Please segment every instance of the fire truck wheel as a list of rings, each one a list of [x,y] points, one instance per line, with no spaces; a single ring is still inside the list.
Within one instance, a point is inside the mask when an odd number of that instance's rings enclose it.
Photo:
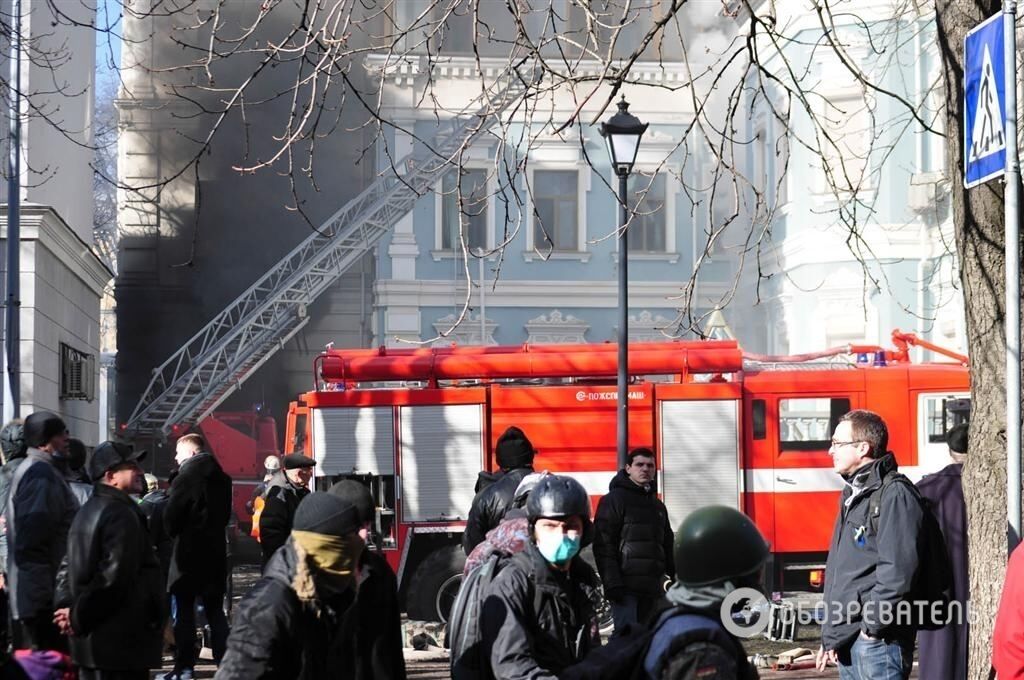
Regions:
[[[421,562],[413,574],[406,596],[407,612],[410,619],[429,621],[446,621],[461,584],[466,557],[460,546],[452,545],[437,549]]]

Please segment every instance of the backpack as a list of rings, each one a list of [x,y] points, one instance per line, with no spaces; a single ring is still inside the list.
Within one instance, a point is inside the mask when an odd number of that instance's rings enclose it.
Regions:
[[[922,526],[918,541],[918,567],[914,577],[909,599],[913,604],[910,612],[910,626],[920,630],[938,630],[956,619],[951,607],[953,582],[951,561],[943,533],[929,501],[923,497],[911,480],[901,473],[887,475],[880,487],[870,495],[868,522],[873,535],[877,535],[882,498],[886,488],[895,483],[903,484],[912,494],[922,508]]]
[[[716,619],[690,612],[682,607],[673,607],[663,612],[650,626],[642,624],[629,624],[605,645],[592,651],[585,659],[559,673],[559,680],[644,680],[648,677],[644,664],[653,644],[657,644],[659,651],[659,667],[671,665],[674,678],[720,677],[714,669],[728,670],[729,677],[734,680],[751,677],[746,662],[745,652],[728,634]],[[671,640],[657,640],[657,634],[669,620],[674,623]],[[699,643],[699,650],[674,658],[676,651]],[[657,677],[663,676],[659,670]]]
[[[484,658],[482,646],[482,629],[481,622],[484,594],[491,583],[510,557],[502,553],[496,551],[469,573],[463,580],[450,613],[446,633],[446,644],[450,649],[450,668],[452,680],[482,680],[491,677],[489,660]]]

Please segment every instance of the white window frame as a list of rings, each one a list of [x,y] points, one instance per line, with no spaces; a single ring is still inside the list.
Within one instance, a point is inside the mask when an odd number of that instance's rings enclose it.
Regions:
[[[869,105],[865,100],[866,96],[860,89],[839,89],[823,94],[824,100],[818,105],[816,114],[823,123],[840,115],[840,111],[845,111],[844,104],[852,104],[855,108],[854,115],[867,115],[867,123],[871,125]],[[821,156],[817,156],[814,163],[818,165],[815,182],[812,190],[818,197],[820,203],[822,199],[831,200],[836,194],[844,198],[853,195],[852,190],[831,186],[825,172],[825,159]],[[843,136],[858,135],[862,136],[868,134],[871,138],[864,161],[864,169],[859,190],[859,198],[868,198],[877,188],[873,178],[872,155],[875,128],[853,132],[845,132]],[[841,179],[840,173],[843,167],[832,168],[836,182]],[[843,152],[841,139],[834,151],[837,159]],[[844,165],[860,160],[842,155]],[[832,143],[821,136],[822,145],[826,148]],[[857,177],[850,177],[852,181]]]
[[[525,220],[527,247],[523,257],[528,262],[535,259],[578,260],[585,262],[589,261],[591,254],[586,249],[586,213],[586,203],[591,184],[591,167],[578,161],[562,162],[548,160],[531,163],[526,170],[530,188],[529,197],[530,205],[525,207]],[[535,186],[534,175],[535,171],[577,171],[577,249],[573,251],[555,251],[547,252],[547,248],[537,248],[535,242],[533,206]]]
[[[665,177],[665,202],[662,208],[665,220],[665,252],[647,252],[629,251],[630,260],[645,261],[666,261],[670,263],[676,263],[680,256],[677,249],[676,200],[676,191],[673,190],[675,178],[680,174],[682,168],[644,164],[634,166],[634,174],[645,173],[652,174],[656,173]],[[616,238],[613,254],[613,261],[618,262],[619,244],[619,239]],[[618,224],[619,205],[616,201],[616,227]]]
[[[461,258],[462,254],[461,249],[443,249],[443,204],[445,197],[443,192],[444,178],[447,173],[443,173],[434,186],[435,203],[434,218],[434,247],[431,252],[432,258],[436,261],[446,259]],[[481,170],[485,172],[487,180],[486,185],[487,200],[485,234],[486,249],[491,250],[494,246],[495,202],[497,183],[493,165],[480,162],[468,162],[463,165],[463,169],[472,171]]]

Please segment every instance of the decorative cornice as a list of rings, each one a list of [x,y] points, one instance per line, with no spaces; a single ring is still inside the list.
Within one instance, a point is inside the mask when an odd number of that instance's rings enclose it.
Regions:
[[[457,327],[444,337],[441,341],[453,341],[458,344],[469,345],[496,345],[497,343],[494,338],[494,332],[499,324],[485,317],[483,323],[485,327],[486,337],[481,339],[481,319],[479,314],[475,316],[467,314]],[[449,314],[432,323],[436,333],[440,334],[449,330],[457,322],[457,317],[453,314]]]
[[[433,55],[429,58],[424,55],[403,55],[372,54],[365,57],[364,67],[371,77],[384,78],[395,86],[411,86],[428,73],[435,79],[460,80],[477,80],[481,78],[492,81],[510,69],[509,59],[498,57],[484,57],[479,59],[474,55]],[[625,82],[647,85],[683,84],[689,81],[684,62],[637,62],[632,66]],[[583,77],[598,78],[606,74],[604,66],[598,60],[573,61],[571,69],[563,64],[555,68],[549,61],[549,68],[559,75],[578,79]]]
[[[584,336],[590,325],[584,321],[572,315],[564,315],[556,309],[546,316],[541,315],[528,321],[525,325],[528,335],[527,343],[549,343],[553,344],[580,343],[586,342]]]
[[[38,241],[61,261],[99,297],[103,294],[104,289],[114,275],[93,252],[90,246],[77,235],[64,221],[54,209],[48,206],[22,204],[20,230],[19,237],[21,241]],[[7,239],[7,218],[5,210],[0,219],[0,238]]]

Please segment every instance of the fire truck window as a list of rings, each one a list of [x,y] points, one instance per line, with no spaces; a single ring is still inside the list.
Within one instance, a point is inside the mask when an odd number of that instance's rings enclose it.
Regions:
[[[969,421],[970,405],[970,399],[949,397],[935,397],[926,400],[927,435],[929,443],[944,443],[949,430],[956,426]]]
[[[754,440],[763,440],[766,436],[766,402],[762,399],[756,399],[752,401],[752,427]]]
[[[307,413],[298,413],[295,419],[295,432],[291,452],[304,452],[306,435]]]
[[[779,399],[779,416],[780,450],[813,451],[827,451],[832,432],[839,418],[850,410],[850,400],[846,398],[797,398],[797,399]]]

